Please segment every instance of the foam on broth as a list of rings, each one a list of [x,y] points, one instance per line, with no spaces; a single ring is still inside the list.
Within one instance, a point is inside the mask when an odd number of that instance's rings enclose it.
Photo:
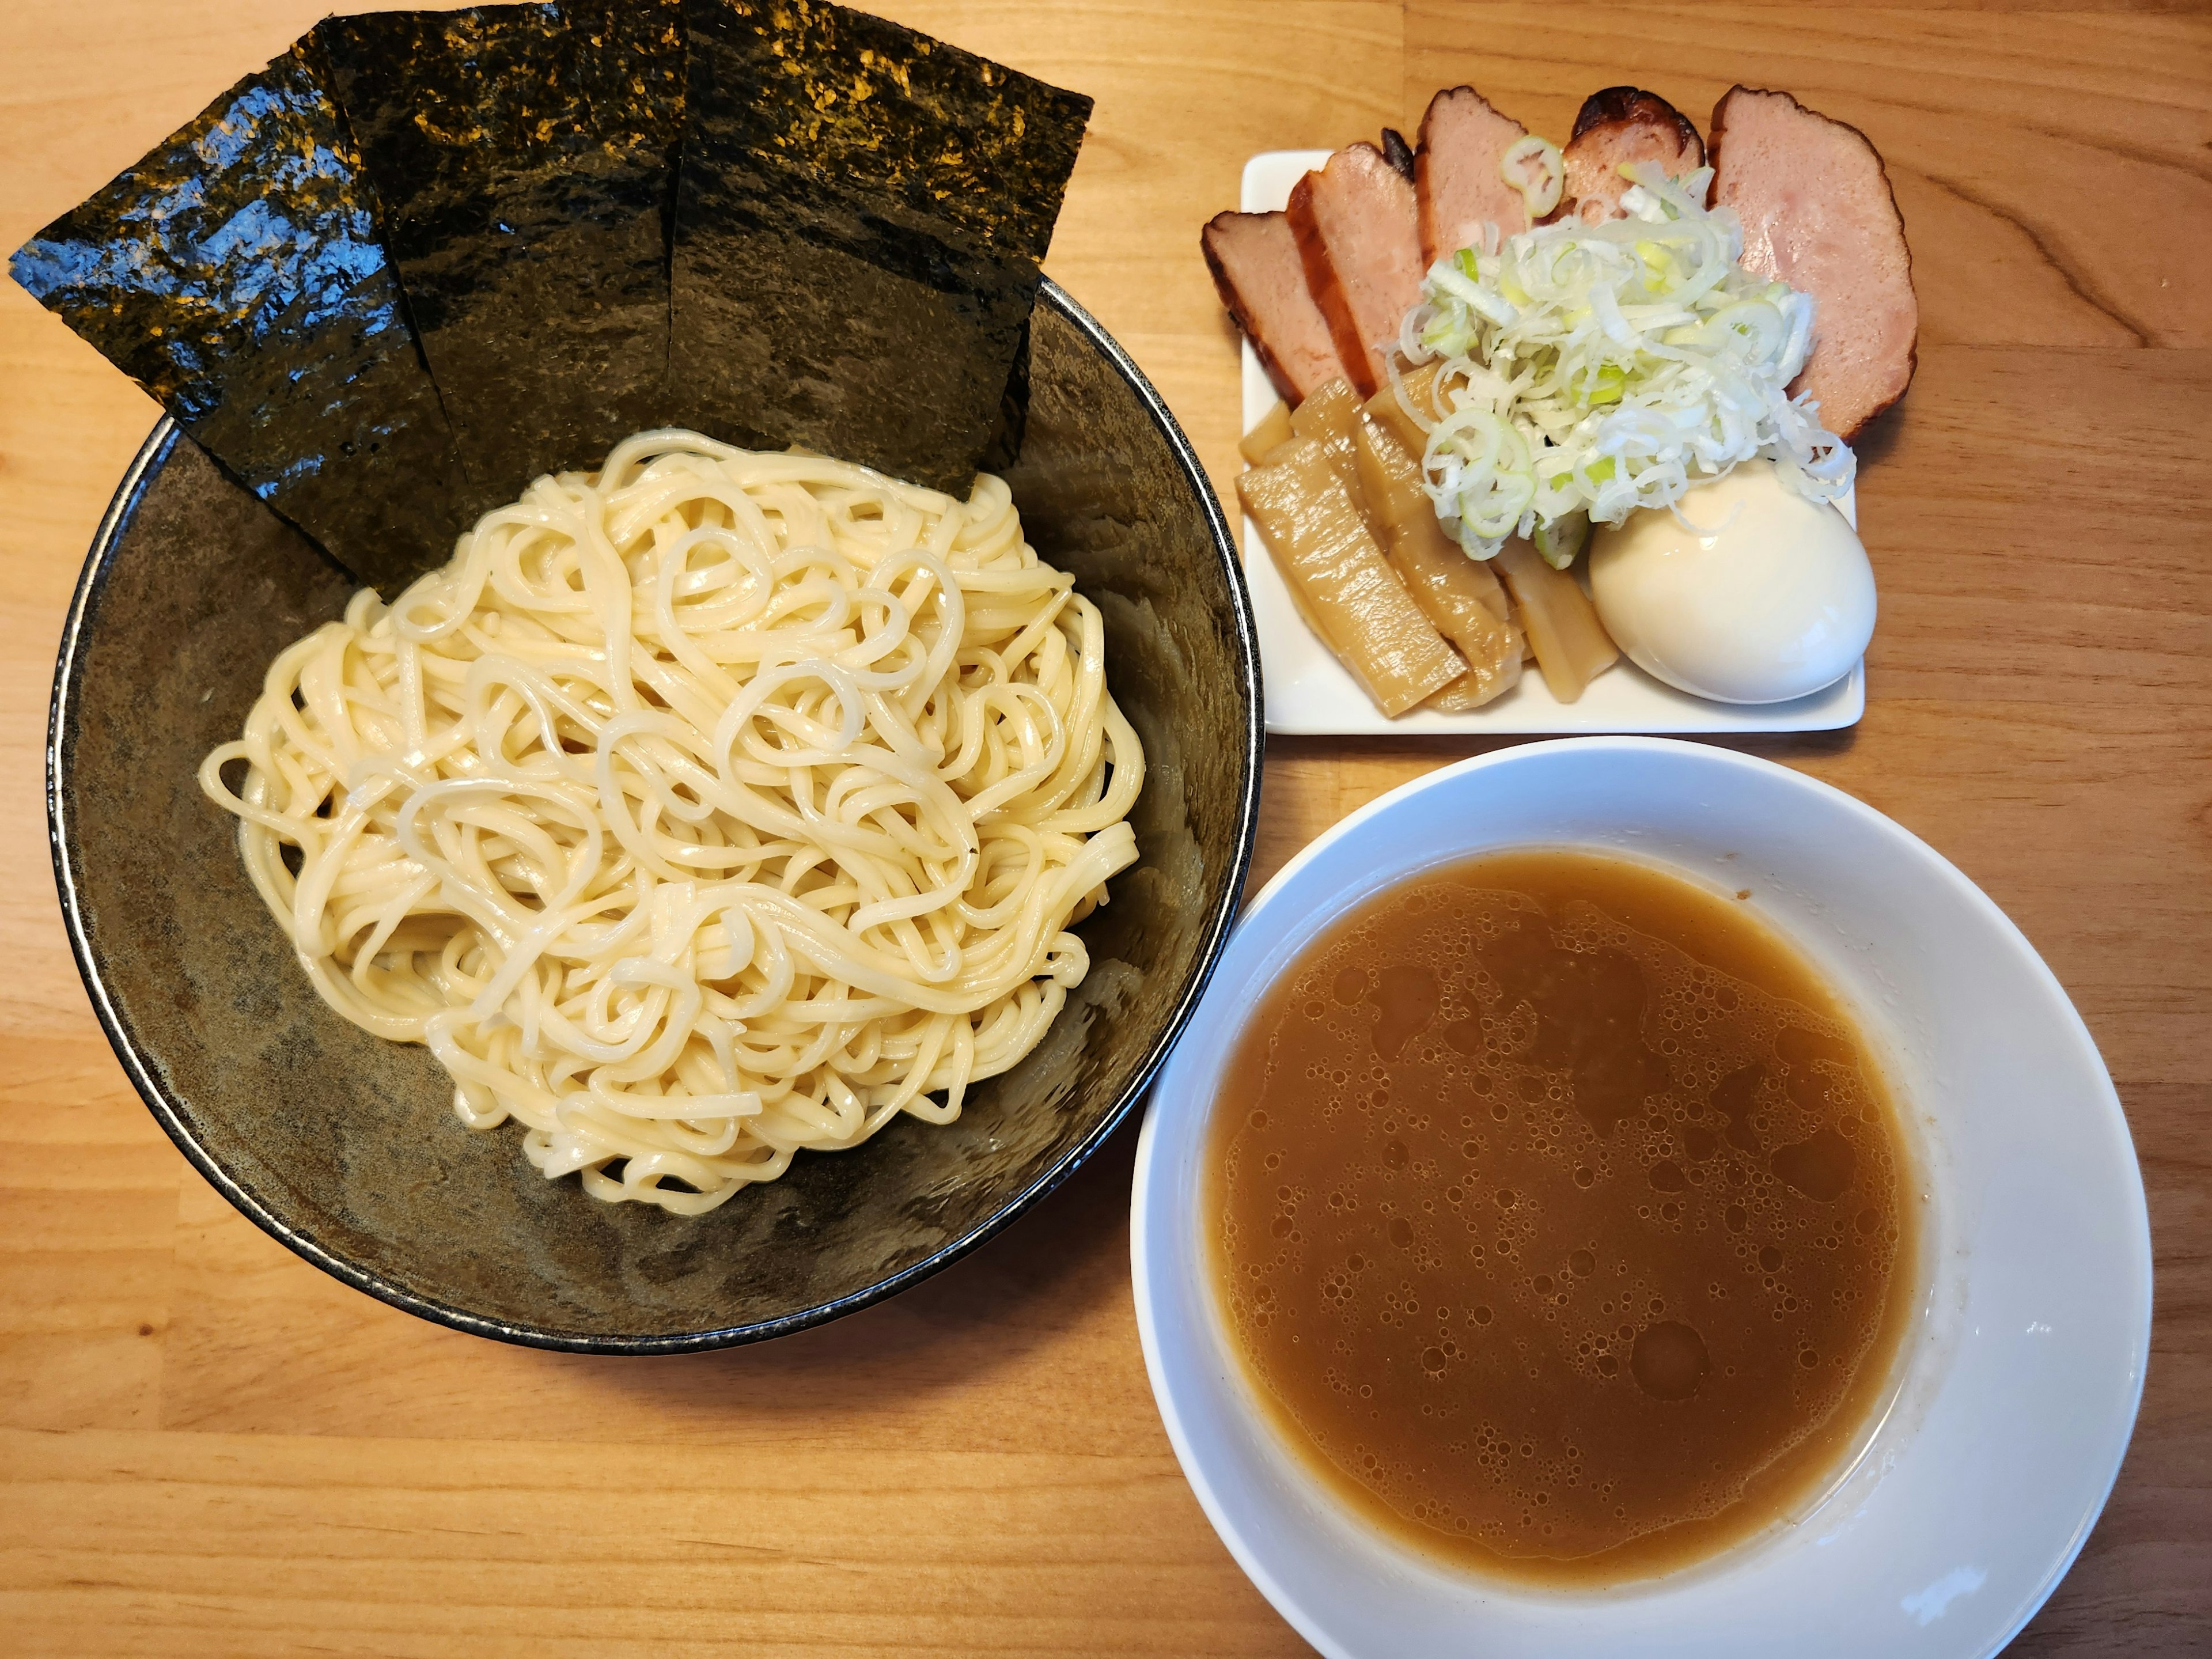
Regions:
[[[1557,849],[1492,854],[1420,873],[1372,898],[1307,948],[1256,1004],[1226,1073],[1208,1140],[1214,1282],[1233,1343],[1285,1439],[1350,1506],[1422,1551],[1528,1583],[1599,1585],[1669,1571],[1714,1554],[1798,1510],[1838,1474],[1880,1413],[1913,1304],[1917,1195],[1883,1078],[1840,1002],[1796,951],[1738,904],[1662,870],[1593,854]]]

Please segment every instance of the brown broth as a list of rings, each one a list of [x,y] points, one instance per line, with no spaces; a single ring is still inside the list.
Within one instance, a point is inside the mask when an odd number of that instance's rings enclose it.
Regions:
[[[1233,1055],[1208,1139],[1209,1212],[1218,1217],[1212,1274],[1235,1346],[1285,1440],[1356,1510],[1426,1553],[1524,1582],[1594,1586],[1666,1572],[1717,1553],[1799,1510],[1836,1477],[1879,1416],[1913,1304],[1917,1196],[1882,1077],[1840,1003],[1796,953],[1741,905],[1652,866],[1577,851],[1497,854],[1420,874],[1374,897],[1310,946],[1261,997]]]

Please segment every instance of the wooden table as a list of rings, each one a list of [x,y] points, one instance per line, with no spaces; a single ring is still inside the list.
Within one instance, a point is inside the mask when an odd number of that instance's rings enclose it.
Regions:
[[[0,1101],[0,1648],[23,1654],[1281,1654],[1304,1651],[1218,1546],[1176,1468],[1147,1390],[1131,1313],[1125,1226],[1131,1134],[1000,1242],[889,1305],[765,1347],[667,1361],[594,1360],[504,1348],[417,1321],[338,1285],[256,1231],[186,1167],[133,1095],[94,1021],[66,948],[46,865],[41,750],[58,631],[84,548],[154,405],[12,285],[0,285],[0,907],[14,973]],[[2075,996],[2110,1064],[2137,1137],[2159,1260],[2155,1351],[2131,1455],[2088,1547],[2015,1653],[2174,1655],[2212,1650],[2212,550],[2205,470],[2212,424],[2212,22],[2183,5],[2106,9],[1495,5],[1310,0],[901,0],[898,17],[1098,100],[1049,268],[1130,348],[1183,419],[1225,489],[1236,467],[1236,349],[1196,250],[1199,224],[1235,200],[1242,160],[1260,149],[1338,145],[1414,119],[1436,87],[1468,80],[1533,126],[1561,137],[1587,90],[1634,80],[1701,117],[1732,81],[1784,88],[1868,131],[1886,153],[1912,240],[1923,313],[1919,378],[1906,404],[1864,448],[1861,507],[1884,604],[1856,731],[1747,745],[1842,786],[1930,841],[2016,918]],[[313,22],[322,0],[10,0],[0,40],[0,246],[13,247]],[[1348,810],[1480,743],[1297,740],[1271,745],[1255,883]]]

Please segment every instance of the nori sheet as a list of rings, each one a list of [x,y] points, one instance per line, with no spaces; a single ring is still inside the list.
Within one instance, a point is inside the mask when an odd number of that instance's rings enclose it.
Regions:
[[[374,199],[344,135],[313,49],[304,42],[235,86],[94,197],[40,232],[10,259],[14,278],[156,398],[223,468],[362,580],[386,590],[450,558],[466,477],[378,236]]]
[[[683,0],[690,46],[686,125],[675,217],[669,419],[754,445],[797,442],[930,486],[963,495],[988,446],[1019,439],[1020,347],[1046,250],[1091,102],[875,17],[814,0]]]
[[[594,464],[631,429],[678,422],[757,446],[800,443],[938,488],[963,492],[980,460],[1011,461],[1025,420],[1028,316],[1091,102],[879,19],[817,0],[544,0],[457,13],[393,13],[328,21],[14,256],[15,279],[154,394],[222,467],[362,579],[389,589],[449,557],[454,534],[544,471]]]
[[[659,394],[668,350],[667,235],[683,111],[684,48],[679,0],[556,0],[447,12],[404,11],[327,19],[315,31],[333,66],[337,97],[384,209],[384,234],[483,509],[513,500],[541,472],[595,467],[623,436],[666,420]]]

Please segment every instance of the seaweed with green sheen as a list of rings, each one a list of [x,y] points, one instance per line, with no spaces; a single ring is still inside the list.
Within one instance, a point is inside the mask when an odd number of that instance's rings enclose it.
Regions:
[[[1091,101],[879,19],[811,0],[684,0],[690,53],[686,130],[676,214],[670,386],[672,417],[746,443],[799,442],[932,487],[963,493],[988,445],[1019,433],[1020,349],[1054,222]]]
[[[222,466],[362,580],[387,589],[449,558],[465,475],[380,238],[375,201],[326,91],[326,72],[304,42],[238,83],[81,206],[52,223],[12,257],[14,278],[145,388]]]
[[[683,109],[684,43],[679,0],[558,0],[447,12],[395,12],[327,19],[315,31],[333,64],[339,101],[384,207],[386,234],[423,349],[479,493],[478,509],[512,500],[540,472],[595,466],[623,436],[664,420],[659,394],[668,347],[667,228]]]

